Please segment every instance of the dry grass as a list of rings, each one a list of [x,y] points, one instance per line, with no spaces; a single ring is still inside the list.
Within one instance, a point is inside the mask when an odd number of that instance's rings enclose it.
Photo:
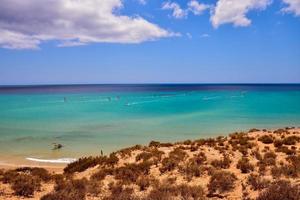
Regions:
[[[271,184],[267,187],[265,191],[261,192],[258,197],[257,200],[299,200],[300,194],[300,187],[295,185],[293,185],[288,181],[279,180]]]
[[[295,200],[295,194],[299,196],[300,170],[300,128],[285,128],[272,131],[254,129],[247,132],[234,133],[227,137],[221,137],[186,141],[174,143],[162,143],[153,141],[147,146],[136,145],[113,153],[108,156],[86,157],[66,166],[63,174],[51,174],[43,168],[31,168],[25,167],[12,170],[0,170],[0,199],[17,200],[20,196],[46,200],[153,200],[182,200],[223,199],[234,200],[241,199],[248,200],[280,199]]]

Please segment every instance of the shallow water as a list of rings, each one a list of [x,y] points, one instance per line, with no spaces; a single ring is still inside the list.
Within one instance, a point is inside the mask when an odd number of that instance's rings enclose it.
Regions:
[[[214,136],[240,130],[246,130],[250,128],[274,128],[300,125],[300,85],[93,85],[81,86],[12,87],[0,88],[0,162],[22,161],[28,158],[47,160],[73,158],[91,154],[96,155],[102,150],[106,153],[135,144],[147,144],[150,140],[173,141]],[[60,143],[65,146],[59,150],[52,150],[53,143]]]

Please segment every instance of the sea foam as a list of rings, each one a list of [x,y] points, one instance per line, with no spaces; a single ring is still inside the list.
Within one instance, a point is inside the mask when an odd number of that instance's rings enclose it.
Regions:
[[[71,163],[77,160],[78,159],[72,158],[67,158],[51,159],[41,159],[28,157],[25,159],[36,162],[51,163],[64,163],[66,164]]]

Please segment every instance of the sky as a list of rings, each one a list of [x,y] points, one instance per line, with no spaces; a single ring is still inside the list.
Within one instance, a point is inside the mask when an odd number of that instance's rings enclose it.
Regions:
[[[300,83],[300,0],[149,0],[0,0],[0,85],[68,84],[127,83]]]

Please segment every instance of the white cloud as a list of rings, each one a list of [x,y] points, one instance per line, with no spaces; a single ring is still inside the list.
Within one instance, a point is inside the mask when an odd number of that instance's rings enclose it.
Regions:
[[[199,2],[195,0],[192,0],[188,3],[188,7],[191,12],[196,15],[199,15],[203,13],[206,9],[210,8],[210,6],[206,4],[199,3]]]
[[[162,5],[162,9],[165,10],[171,10],[172,12],[172,16],[177,19],[179,19],[186,18],[189,13],[190,12],[191,12],[195,15],[199,15],[203,13],[206,9],[210,8],[210,5],[200,3],[196,0],[192,0],[188,2],[187,7],[186,9],[181,8],[179,4],[175,2],[168,1],[163,3]]]
[[[300,0],[282,0],[286,5],[287,3],[287,7],[283,8],[282,11],[288,13],[293,13],[297,16],[300,16]]]
[[[40,41],[34,37],[32,37],[16,32],[0,29],[0,46],[4,47],[2,48],[17,49],[25,49],[23,48],[32,49],[38,49],[38,45],[40,44]]]
[[[210,37],[210,35],[206,33],[200,35],[201,38],[205,38]]]
[[[168,1],[169,2],[164,2],[162,6],[162,9],[165,10],[172,10],[172,15],[173,17],[178,19],[183,18],[187,16],[187,11],[182,9],[179,4],[178,4],[174,2],[170,2]]]
[[[251,10],[257,10],[255,9],[264,10],[271,2],[271,0],[219,0],[216,5],[212,13],[211,20],[212,23],[214,27],[217,27],[223,24],[229,23],[233,23],[235,27],[236,26],[247,26],[251,24],[251,20],[245,15]]]
[[[175,35],[144,19],[138,16],[133,17],[117,14],[119,9],[123,7],[122,0],[31,0],[0,0],[0,47],[18,49],[34,49],[39,48],[39,44],[45,41],[54,40],[60,41],[59,46],[64,46],[81,45],[91,43],[105,42],[122,43],[138,43]]]

